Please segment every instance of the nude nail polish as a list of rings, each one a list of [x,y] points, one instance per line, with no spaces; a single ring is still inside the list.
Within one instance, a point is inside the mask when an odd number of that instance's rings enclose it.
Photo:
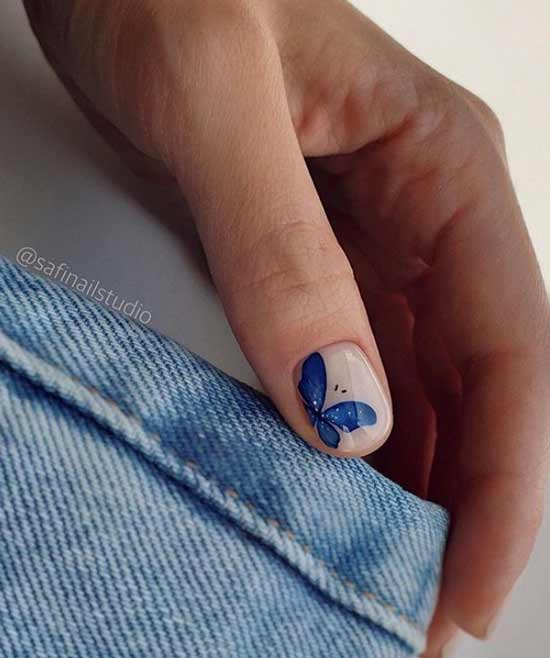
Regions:
[[[323,445],[344,454],[365,454],[375,449],[385,440],[391,430],[392,422],[392,412],[389,397],[378,378],[364,351],[352,342],[340,342],[322,348],[310,354],[298,365],[296,377],[298,392],[310,422]]]

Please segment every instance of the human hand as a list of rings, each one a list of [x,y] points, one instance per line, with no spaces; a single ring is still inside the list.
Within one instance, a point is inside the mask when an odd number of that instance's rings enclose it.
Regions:
[[[380,448],[370,460],[406,488],[447,505],[453,516],[441,595],[426,655],[436,656],[458,627],[482,637],[527,560],[541,518],[544,484],[548,467],[549,317],[545,290],[509,177],[501,129],[493,114],[480,99],[424,65],[344,1],[301,0],[25,0],[32,25],[50,62],[88,116],[126,152],[131,143],[147,167],[176,178],[193,214],[217,288],[240,345],[284,418],[312,444],[332,454],[363,455]],[[303,359],[319,350],[323,358],[313,357],[302,370]],[[310,406],[310,419],[305,412],[300,397]]]

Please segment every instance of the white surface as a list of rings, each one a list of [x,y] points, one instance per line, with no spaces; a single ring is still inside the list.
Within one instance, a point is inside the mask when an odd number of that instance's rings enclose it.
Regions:
[[[127,299],[137,299],[152,313],[152,326],[173,337],[241,379],[254,383],[256,379],[239,351],[208,280],[196,242],[182,220],[185,210],[176,202],[164,199],[130,176],[86,124],[43,61],[23,16],[19,0],[4,0],[0,5],[0,252],[14,259],[18,249],[30,245],[51,262],[67,263],[78,276],[98,279]],[[550,115],[550,95],[548,91],[550,4],[547,0],[527,0],[522,3],[505,0],[423,0],[414,3],[404,0],[357,0],[357,5],[402,43],[433,66],[483,97],[497,112],[505,129],[511,167],[521,202],[547,281],[550,277],[550,246],[548,178],[550,171],[550,151],[546,123]],[[544,658],[550,655],[550,625],[547,618],[550,595],[550,526],[547,516],[535,553],[511,600],[492,640],[484,645],[468,641],[457,651],[458,658]]]

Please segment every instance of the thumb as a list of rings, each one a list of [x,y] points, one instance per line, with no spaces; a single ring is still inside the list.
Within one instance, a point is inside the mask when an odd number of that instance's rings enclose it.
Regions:
[[[164,161],[177,178],[195,218],[212,273],[233,330],[243,350],[278,409],[293,428],[315,447],[337,455],[358,456],[372,452],[386,440],[392,425],[391,402],[381,361],[349,262],[335,238],[306,167],[290,115],[278,51],[270,32],[252,12],[227,3],[220,14],[217,4],[130,2],[41,3],[25,0],[29,16],[44,49],[62,79],[73,78],[93,104],[141,150]]]
[[[364,306],[348,261],[334,235],[310,177],[299,146],[288,109],[278,58],[267,53],[264,41],[246,57],[246,66],[232,58],[230,45],[205,76],[208,88],[200,90],[182,141],[171,163],[193,212],[214,280],[238,342],[278,409],[293,428],[316,448],[338,455],[359,456],[372,452],[386,440],[392,425],[391,405],[384,372]],[[247,46],[241,42],[238,56],[242,57]],[[221,98],[220,89],[228,90]]]

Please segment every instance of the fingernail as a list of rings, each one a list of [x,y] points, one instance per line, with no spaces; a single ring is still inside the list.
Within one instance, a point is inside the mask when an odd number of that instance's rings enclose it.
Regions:
[[[448,642],[444,646],[441,654],[441,658],[452,658],[455,656],[459,646],[461,643],[463,636],[462,632],[457,632],[457,634]]]
[[[298,366],[296,379],[298,391],[309,420],[319,439],[325,446],[342,454],[365,454],[377,448],[388,437],[392,424],[392,411],[389,399],[364,352],[356,344],[349,342],[340,342],[322,348],[306,357]]]
[[[493,634],[500,622],[505,610],[506,610],[510,596],[511,595],[507,595],[503,602],[495,614],[479,628],[479,631],[474,633],[474,634],[478,639],[485,640],[489,639]]]
[[[489,621],[486,626],[481,635],[481,639],[486,640],[490,638],[493,634],[497,627],[500,621],[503,614],[504,606],[502,606],[497,612]]]

